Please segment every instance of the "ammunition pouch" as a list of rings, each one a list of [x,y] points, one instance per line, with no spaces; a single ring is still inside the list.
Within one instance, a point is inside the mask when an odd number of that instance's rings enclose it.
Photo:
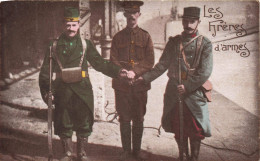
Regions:
[[[202,86],[202,91],[204,95],[205,98],[206,96],[207,102],[212,102],[212,100],[211,93],[213,88],[212,84],[208,79]]]
[[[66,83],[73,83],[80,82],[82,79],[82,68],[80,67],[74,67],[72,68],[63,68],[61,71],[61,76],[62,80]]]
[[[83,49],[83,53],[81,57],[80,62],[78,67],[67,68],[63,68],[62,64],[58,58],[56,51],[56,47],[57,47],[58,40],[55,40],[53,43],[52,47],[52,51],[57,62],[60,68],[61,72],[61,76],[62,80],[66,83],[73,83],[80,82],[82,79],[82,77],[85,77],[85,73],[86,75],[85,71],[83,76],[82,67],[83,61],[87,46],[86,42],[82,37],[81,39]]]

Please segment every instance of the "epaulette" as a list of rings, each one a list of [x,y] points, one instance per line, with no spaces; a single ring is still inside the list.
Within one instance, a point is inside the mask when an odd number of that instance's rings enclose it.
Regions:
[[[203,36],[203,41],[204,39],[205,43],[211,43],[210,39],[205,36]]]
[[[115,37],[113,38],[118,37],[118,35],[124,34],[126,32],[126,28],[123,29],[117,32],[114,36]]]
[[[141,28],[140,29],[146,33],[147,33],[149,32]]]
[[[180,40],[181,39],[181,35],[177,35],[173,37],[171,36],[169,37],[169,41],[173,41]]]

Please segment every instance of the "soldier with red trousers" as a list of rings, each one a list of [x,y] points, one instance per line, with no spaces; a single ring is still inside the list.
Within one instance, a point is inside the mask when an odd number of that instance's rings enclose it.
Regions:
[[[183,146],[184,156],[186,156],[187,160],[191,159],[193,161],[198,160],[201,141],[206,137],[210,137],[211,135],[209,116],[207,98],[203,91],[206,84],[210,84],[208,80],[212,72],[213,64],[212,44],[209,39],[199,34],[197,28],[200,22],[200,8],[196,7],[188,7],[184,9],[184,13],[182,19],[182,23],[184,30],[181,34],[174,37],[170,37],[159,61],[150,72],[145,73],[135,81],[136,84],[141,83],[149,83],[157,78],[167,70],[169,79],[164,96],[164,104],[162,120],[162,126],[166,132],[174,133],[177,144],[180,150],[180,130],[179,113],[178,98],[181,94],[183,98],[183,109],[184,131],[183,140],[184,144]],[[179,54],[181,54],[181,74],[182,84],[179,84],[179,68],[178,64]],[[188,137],[190,141],[191,155],[189,155],[188,144]],[[182,53],[182,49],[184,49]]]

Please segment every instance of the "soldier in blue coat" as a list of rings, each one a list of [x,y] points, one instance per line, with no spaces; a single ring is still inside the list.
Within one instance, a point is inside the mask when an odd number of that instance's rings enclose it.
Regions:
[[[56,42],[56,46],[51,42],[52,49],[57,54],[53,54],[53,70],[56,74],[56,78],[53,83],[54,102],[55,106],[54,119],[54,133],[60,137],[63,145],[64,155],[61,159],[63,161],[67,161],[72,160],[72,137],[73,131],[76,131],[77,139],[77,152],[78,160],[88,160],[85,150],[88,141],[88,137],[91,133],[94,120],[93,114],[94,104],[92,86],[88,74],[88,61],[92,66],[93,68],[108,76],[115,78],[120,74],[122,75],[121,68],[108,61],[104,60],[90,41],[88,40],[81,39],[79,33],[79,11],[75,8],[67,7],[65,10],[64,16],[65,20],[65,29]],[[48,97],[49,81],[49,52],[47,52],[39,75],[39,84],[42,97],[45,102]],[[82,79],[76,82],[69,83],[63,80],[61,72],[61,67],[66,69],[78,67],[83,56],[83,63],[82,61],[80,76]],[[84,49],[83,44],[86,44],[85,54],[83,53]]]
[[[182,22],[184,30],[181,35],[178,35],[170,38],[159,61],[150,72],[145,73],[145,74],[137,79],[135,83],[141,83],[142,81],[149,83],[164,73],[168,68],[168,75],[169,79],[164,96],[164,104],[162,120],[162,126],[165,130],[167,132],[175,133],[175,138],[179,146],[179,127],[178,96],[179,94],[183,95],[184,101],[184,153],[188,159],[189,158],[188,143],[188,138],[190,139],[191,153],[191,160],[198,160],[200,145],[202,139],[211,136],[208,108],[207,100],[202,90],[202,86],[211,75],[213,64],[212,45],[209,39],[199,35],[197,28],[200,22],[200,8],[196,7],[186,7],[184,11]],[[182,55],[181,66],[181,70],[182,84],[178,85],[178,56],[181,46],[184,47],[184,51]],[[194,66],[194,62],[197,62],[197,66],[193,69],[189,68]],[[199,58],[195,55],[200,55]]]

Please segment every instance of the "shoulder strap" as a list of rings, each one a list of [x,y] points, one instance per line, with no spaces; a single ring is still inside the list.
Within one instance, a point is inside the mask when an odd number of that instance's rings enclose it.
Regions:
[[[58,40],[57,38],[56,41],[55,39],[52,46],[53,50],[52,50],[58,64],[61,70],[63,69],[62,65],[60,61],[57,56],[56,51]]]
[[[194,59],[192,64],[192,68],[197,68],[199,64],[200,60],[201,54],[199,51],[201,47],[203,38],[203,36],[201,36],[200,38],[199,36],[196,46],[196,50]]]
[[[202,35],[197,35],[197,36],[191,39],[188,43],[183,46],[183,50],[184,49],[189,45],[195,40],[199,38],[200,37],[202,37]]]
[[[62,65],[60,61],[57,56],[56,51],[58,39],[56,41],[55,39],[52,46],[53,50],[52,50],[54,55],[61,70],[63,69]],[[80,61],[79,67],[81,67],[83,62],[84,57],[86,50],[87,46],[86,41],[82,38],[81,38],[83,49],[83,53],[81,58]]]
[[[202,35],[197,35],[197,36],[191,39],[188,43],[183,46],[182,42],[182,38],[180,35],[180,54],[182,55],[183,59],[185,65],[188,70],[193,70],[195,69],[191,69],[191,65],[187,62],[185,52],[184,54],[184,49],[194,41],[197,39],[202,37]]]
[[[81,40],[83,48],[83,53],[81,58],[80,61],[79,67],[81,67],[82,66],[84,57],[86,50],[87,47],[86,40],[81,37]]]
[[[184,52],[184,48],[182,43],[180,40],[180,54],[182,57],[185,65],[187,69],[190,69],[190,64],[187,62],[185,53]]]

